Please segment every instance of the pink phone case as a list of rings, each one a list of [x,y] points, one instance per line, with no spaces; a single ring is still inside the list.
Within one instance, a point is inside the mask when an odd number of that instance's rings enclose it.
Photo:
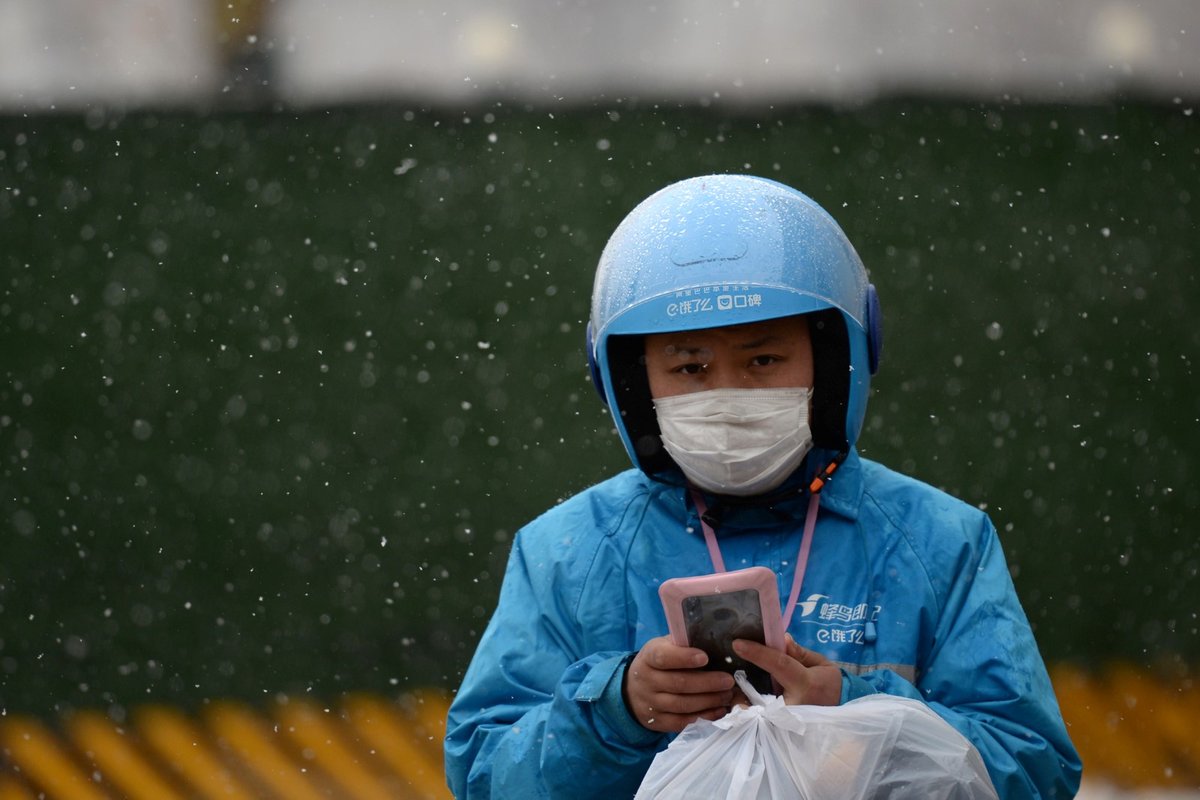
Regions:
[[[691,597],[712,597],[748,589],[757,590],[759,600],[758,612],[761,617],[765,643],[769,646],[782,651],[786,649],[775,573],[768,568],[759,566],[735,571],[695,577],[669,579],[660,586],[659,593],[666,615],[672,643],[682,646],[690,646],[684,609],[684,599]]]

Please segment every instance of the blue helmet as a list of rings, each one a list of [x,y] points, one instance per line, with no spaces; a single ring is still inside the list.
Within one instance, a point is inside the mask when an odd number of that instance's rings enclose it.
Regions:
[[[856,442],[864,419],[871,375],[877,370],[881,344],[880,312],[876,293],[854,248],[833,218],[808,196],[775,181],[743,175],[714,175],[685,180],[666,187],[640,203],[617,227],[602,253],[595,277],[587,344],[593,381],[613,416],[619,434],[635,465],[653,475],[672,464],[662,448],[644,369],[642,338],[647,334],[727,326],[808,313],[814,353],[814,405],[811,423],[815,446],[844,451]]]

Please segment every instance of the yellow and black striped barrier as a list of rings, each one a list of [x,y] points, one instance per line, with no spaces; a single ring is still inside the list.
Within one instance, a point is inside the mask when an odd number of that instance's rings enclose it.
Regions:
[[[372,695],[347,695],[333,706],[322,706],[309,697],[284,698],[262,709],[225,701],[210,703],[194,717],[163,706],[136,707],[122,725],[95,711],[79,711],[51,724],[27,716],[0,717],[0,800],[55,798],[66,800],[244,800],[278,798],[285,800],[382,800],[386,798],[437,800],[451,797],[444,783],[441,746],[449,697],[431,690],[386,700]],[[1200,689],[1190,675],[1165,679],[1119,664],[1095,674],[1062,665],[1051,671],[1062,710],[1085,763],[1085,781],[1129,789],[1200,789]]]
[[[1084,779],[1131,789],[1153,788],[1200,791],[1200,689],[1194,673],[1169,677],[1154,675],[1127,665],[1115,664],[1096,674],[1065,666],[1054,668],[1051,673],[1060,706],[1084,765]]]
[[[153,706],[134,709],[127,724],[117,724],[99,711],[79,711],[51,726],[30,717],[8,717],[0,721],[0,800],[23,800],[43,797],[70,800],[191,800],[195,798],[231,800],[309,800],[335,798],[350,800],[440,800],[451,797],[444,783],[441,749],[448,699],[438,692],[423,692],[392,701],[368,695],[348,695],[335,707],[323,707],[307,697],[282,699],[264,710],[224,701],[210,704],[194,719],[172,708]]]

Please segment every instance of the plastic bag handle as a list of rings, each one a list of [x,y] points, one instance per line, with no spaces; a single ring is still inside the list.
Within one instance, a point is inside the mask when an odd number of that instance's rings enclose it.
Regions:
[[[752,705],[758,706],[762,706],[766,704],[766,700],[753,686],[748,679],[745,671],[740,669],[735,671],[734,676],[735,682],[745,695]]]

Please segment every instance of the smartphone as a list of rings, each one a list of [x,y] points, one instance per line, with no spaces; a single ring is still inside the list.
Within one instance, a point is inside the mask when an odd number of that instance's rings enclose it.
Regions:
[[[766,567],[752,567],[746,569],[703,576],[669,579],[660,586],[659,593],[666,614],[671,640],[677,645],[695,647],[705,651],[710,659],[706,668],[732,673],[739,669],[744,670],[752,685],[761,693],[779,693],[768,672],[736,656],[732,648],[733,639],[746,639],[760,642],[781,651],[785,650],[784,635],[775,573]]]

